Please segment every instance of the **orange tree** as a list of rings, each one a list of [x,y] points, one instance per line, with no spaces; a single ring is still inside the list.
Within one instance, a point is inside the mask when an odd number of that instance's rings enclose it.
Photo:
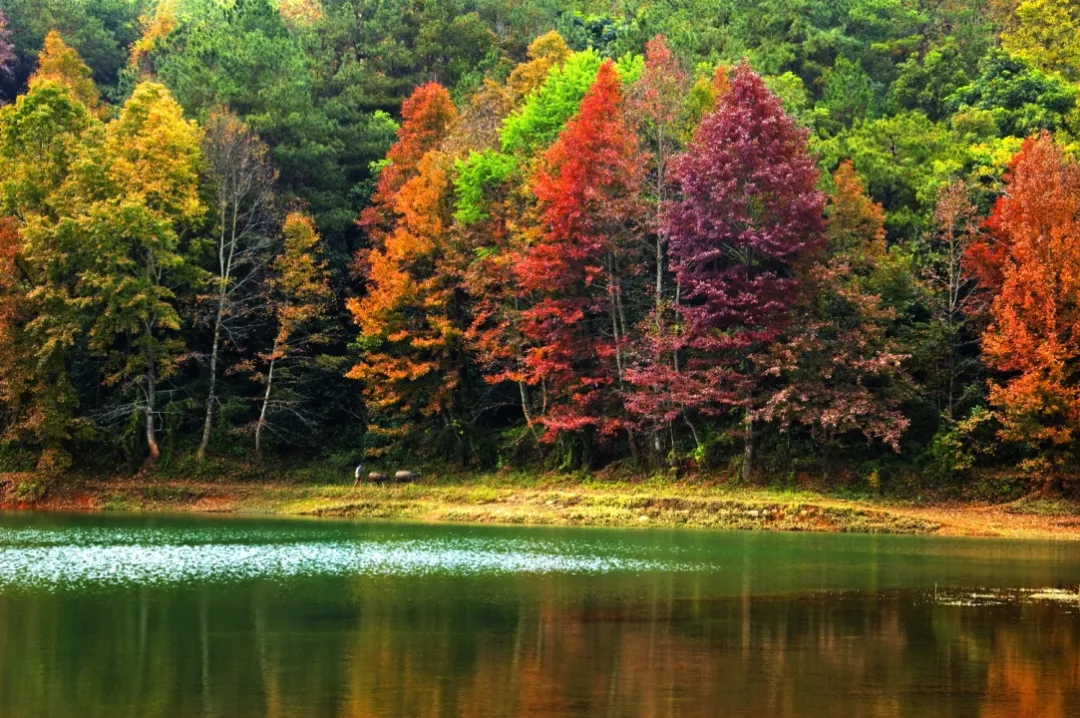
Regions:
[[[1013,161],[1007,177],[1006,193],[996,204],[988,222],[997,250],[981,254],[997,264],[984,274],[1000,278],[999,288],[990,305],[991,321],[982,338],[985,361],[1002,375],[990,383],[990,399],[1002,424],[1001,437],[1021,442],[1037,451],[1037,458],[1027,463],[1048,486],[1075,460],[1073,445],[1080,422],[1080,166],[1046,134],[1027,140]]]

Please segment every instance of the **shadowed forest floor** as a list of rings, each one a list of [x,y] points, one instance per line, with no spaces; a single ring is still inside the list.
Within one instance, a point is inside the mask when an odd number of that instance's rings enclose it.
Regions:
[[[494,474],[471,477],[426,477],[419,483],[399,485],[310,484],[166,479],[83,480],[27,497],[12,489],[26,476],[0,475],[9,488],[0,508],[63,511],[193,512],[338,517],[425,521],[553,525],[650,526],[725,529],[932,534],[958,536],[1080,539],[1080,505],[1064,500],[1027,500],[998,504],[962,502],[928,505],[887,499],[834,497],[811,491],[664,482],[583,482],[558,476],[539,476],[524,485]]]

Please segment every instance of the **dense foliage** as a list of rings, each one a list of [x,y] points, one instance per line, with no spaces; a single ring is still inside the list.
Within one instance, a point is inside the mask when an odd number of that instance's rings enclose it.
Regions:
[[[872,485],[909,476],[950,483],[1011,468],[1048,487],[1076,475],[1080,421],[1080,173],[1075,156],[1080,125],[1080,19],[1074,3],[1043,0],[997,3],[772,2],[752,7],[713,0],[412,0],[4,0],[0,13],[0,372],[0,468],[61,472],[76,459],[104,470],[214,456],[322,457],[338,462],[404,455],[477,467],[721,469],[741,478],[820,475]]]

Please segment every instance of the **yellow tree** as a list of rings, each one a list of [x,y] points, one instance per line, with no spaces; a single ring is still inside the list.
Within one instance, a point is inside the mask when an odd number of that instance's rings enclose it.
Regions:
[[[38,83],[50,81],[56,82],[70,89],[76,99],[82,103],[92,112],[101,117],[107,112],[100,102],[100,94],[91,77],[92,72],[74,49],[67,45],[57,31],[53,30],[46,35],[38,60],[38,67],[29,80],[31,90]]]
[[[159,0],[152,14],[140,16],[141,36],[132,44],[129,54],[129,67],[141,76],[148,76],[152,73],[148,57],[177,26],[176,9],[176,0]]]
[[[60,216],[62,190],[84,149],[85,138],[98,134],[98,124],[67,87],[52,80],[39,80],[12,104],[0,108],[0,254],[0,402],[5,440],[24,441],[40,448],[38,468],[44,471],[63,470],[71,460],[65,446],[80,424],[75,420],[76,398],[70,370],[71,355],[81,327],[72,296],[79,266],[73,261],[73,247],[54,231]]]
[[[507,79],[507,90],[514,104],[520,104],[526,96],[542,84],[553,67],[561,66],[573,52],[558,32],[551,31],[535,39],[529,46],[527,53],[528,61],[515,67]]]
[[[1057,73],[1074,82],[1080,81],[1080,6],[1073,0],[1023,0],[1016,5],[1006,30],[1001,37],[1002,46],[1010,52],[1030,62],[1041,69]]]
[[[138,85],[116,119],[107,125],[102,142],[83,159],[66,194],[71,202],[55,230],[79,248],[82,267],[78,289],[81,307],[90,315],[89,348],[105,358],[106,384],[118,387],[125,400],[114,409],[114,416],[141,415],[144,420],[148,467],[158,462],[157,419],[160,411],[158,385],[175,373],[184,355],[177,291],[183,287],[199,286],[205,275],[190,261],[182,245],[182,235],[200,220],[205,210],[198,192],[201,132],[193,122],[184,119],[182,109],[163,85],[148,82]]]
[[[310,217],[298,212],[290,212],[283,223],[284,246],[281,254],[274,260],[268,290],[269,308],[277,327],[271,351],[258,355],[263,367],[255,371],[254,378],[264,384],[259,416],[254,431],[256,454],[261,460],[263,453],[262,434],[278,411],[305,418],[298,408],[301,398],[290,384],[294,370],[314,360],[309,353],[310,348],[328,343],[331,337],[326,330],[326,321],[333,294],[325,261],[321,258],[321,240]],[[283,387],[287,392],[279,397]]]
[[[828,248],[833,255],[843,255],[853,269],[861,269],[872,265],[884,256],[886,249],[885,213],[881,204],[873,202],[867,195],[863,184],[850,160],[844,160],[833,175],[834,192],[826,209],[826,214],[829,220],[826,233]]]

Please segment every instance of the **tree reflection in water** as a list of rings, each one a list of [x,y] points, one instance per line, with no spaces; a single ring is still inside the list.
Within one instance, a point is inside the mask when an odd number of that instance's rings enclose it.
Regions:
[[[0,712],[9,716],[68,717],[159,716],[451,718],[457,716],[777,716],[881,717],[898,716],[1064,717],[1074,710],[1080,690],[1080,614],[1073,603],[1029,600],[1018,595],[974,603],[935,601],[931,592],[898,590],[688,598],[661,575],[642,581],[635,592],[571,591],[558,578],[502,578],[526,584],[509,591],[447,579],[331,579],[307,582],[302,592],[269,583],[183,590],[143,589],[79,596],[61,593],[0,596]]]

